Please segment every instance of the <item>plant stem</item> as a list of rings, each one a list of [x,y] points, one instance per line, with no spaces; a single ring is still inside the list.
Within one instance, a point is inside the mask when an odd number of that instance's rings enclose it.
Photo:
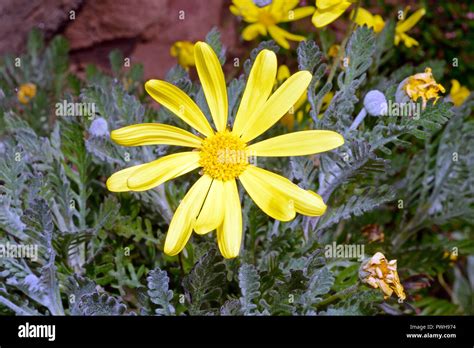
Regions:
[[[327,305],[339,299],[346,298],[357,290],[359,285],[359,281],[357,283],[330,296],[324,300],[316,304],[316,308],[322,307]]]

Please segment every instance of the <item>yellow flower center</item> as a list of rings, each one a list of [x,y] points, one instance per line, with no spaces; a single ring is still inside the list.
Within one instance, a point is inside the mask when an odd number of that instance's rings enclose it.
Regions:
[[[219,132],[214,135],[203,140],[200,155],[200,164],[203,168],[203,173],[208,175],[217,180],[225,181],[233,179],[237,177],[245,170],[248,165],[248,158],[246,148],[246,144],[239,137],[227,130],[223,132]]]
[[[262,24],[268,27],[271,26],[275,25],[277,22],[277,21],[273,15],[270,12],[266,11],[260,11],[258,18],[258,21]]]

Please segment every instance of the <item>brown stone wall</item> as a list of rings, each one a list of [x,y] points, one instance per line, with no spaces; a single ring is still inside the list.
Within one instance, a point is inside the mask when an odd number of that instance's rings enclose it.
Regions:
[[[223,34],[223,41],[231,53],[237,54],[240,45],[239,41],[237,19],[228,12],[229,0],[56,0],[0,0],[0,54],[20,52],[24,49],[28,32],[34,27],[42,29],[48,39],[57,34],[62,34],[70,41],[72,69],[80,71],[88,63],[94,63],[108,69],[108,55],[111,50],[118,48],[133,61],[144,63],[146,77],[163,77],[170,67],[175,64],[175,59],[169,55],[169,48],[175,41],[182,40],[196,41],[203,40],[206,34],[213,26],[217,26]],[[70,19],[71,11],[74,11],[75,19]],[[184,19],[180,19],[180,11],[184,11]]]

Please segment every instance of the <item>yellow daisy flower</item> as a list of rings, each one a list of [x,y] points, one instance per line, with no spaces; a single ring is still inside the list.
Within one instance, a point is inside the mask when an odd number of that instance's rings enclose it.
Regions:
[[[380,15],[372,15],[368,10],[361,8],[359,8],[355,17],[354,22],[360,26],[366,25],[370,28],[373,28],[374,32],[378,33],[382,31],[385,25],[385,23],[383,19]],[[352,19],[352,14],[351,17]]]
[[[469,89],[466,87],[461,85],[457,80],[453,79],[452,81],[451,79],[451,88],[449,98],[454,104],[454,105],[458,107],[463,104],[465,100],[469,97],[470,93]]]
[[[406,32],[413,28],[421,18],[425,15],[426,11],[424,8],[422,8],[414,12],[411,16],[407,18],[406,16],[410,8],[411,7],[407,7],[404,12],[403,18],[405,18],[405,20],[398,21],[396,25],[395,32],[395,45],[398,45],[402,40],[405,46],[409,48],[413,46],[417,46],[419,45],[418,41],[407,35]]]
[[[268,6],[261,7],[256,6],[252,0],[233,0],[233,4],[230,6],[230,10],[234,15],[242,17],[245,22],[250,23],[242,32],[242,36],[244,40],[249,41],[253,40],[259,35],[265,36],[268,34],[282,47],[286,49],[290,47],[288,40],[297,41],[305,40],[304,36],[292,34],[276,25],[279,23],[292,22],[311,15],[314,11],[314,7],[309,6],[296,8],[300,0],[273,0]]]
[[[194,43],[187,41],[178,41],[173,44],[170,50],[170,54],[178,59],[178,63],[187,70],[191,67],[195,66],[194,55]]]
[[[429,99],[435,98],[435,103],[439,98],[439,92],[444,93],[445,89],[442,85],[437,83],[433,77],[431,68],[426,68],[424,73],[419,73],[409,77],[406,82],[403,86],[403,89],[406,93],[412,100],[416,102],[421,96],[422,100],[422,105],[423,109],[425,108]]]
[[[222,255],[227,258],[236,257],[239,253],[242,237],[242,211],[237,185],[237,179],[260,209],[273,218],[283,221],[290,221],[298,213],[310,216],[319,216],[325,212],[326,206],[321,197],[312,191],[304,190],[283,177],[249,163],[249,156],[266,156],[270,157],[307,155],[330,150],[343,144],[344,138],[336,132],[312,130],[291,133],[249,144],[276,123],[307,89],[312,77],[309,71],[300,71],[291,76],[272,94],[273,86],[277,71],[277,57],[272,51],[264,50],[259,53],[251,70],[232,129],[227,128],[228,102],[225,79],[219,60],[210,46],[203,42],[197,42],[194,48],[196,67],[215,127],[211,126],[203,113],[192,99],[177,87],[165,81],[151,80],[146,82],[145,89],[154,99],[200,133],[199,136],[174,126],[154,123],[133,125],[112,131],[111,138],[120,145],[133,146],[165,144],[188,147],[194,150],[168,155],[149,163],[131,167],[113,174],[107,181],[108,190],[116,192],[147,190],[201,167],[201,176],[183,198],[170,223],[164,246],[165,254],[175,255],[183,250],[193,231],[201,235],[217,229],[217,242]]]
[[[341,16],[356,0],[316,0],[316,9],[314,13],[312,18],[312,22],[316,28],[321,28],[331,23]]]
[[[397,260],[387,261],[386,257],[380,252],[378,252],[362,266],[361,271],[361,277],[363,282],[368,284],[374,288],[379,288],[383,291],[385,299],[389,298],[394,292],[398,297],[402,301],[406,299],[404,289],[400,281],[397,270]]]
[[[37,88],[35,84],[31,83],[25,83],[20,86],[17,93],[17,97],[19,102],[23,104],[28,104],[31,99],[34,98],[37,92]]]

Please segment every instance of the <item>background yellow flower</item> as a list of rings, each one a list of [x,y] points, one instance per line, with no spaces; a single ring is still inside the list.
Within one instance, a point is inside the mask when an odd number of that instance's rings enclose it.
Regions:
[[[299,2],[298,0],[274,0],[268,5],[263,7],[259,7],[251,0],[233,0],[233,4],[230,6],[230,10],[234,15],[242,17],[245,22],[250,23],[242,32],[243,39],[249,41],[254,39],[259,35],[265,36],[268,34],[282,47],[288,49],[290,46],[288,40],[295,41],[302,41],[306,37],[293,34],[279,27],[277,24],[282,23],[295,21],[311,15],[314,11],[314,7],[309,6],[296,8]]]
[[[450,92],[449,99],[453,102],[455,106],[459,106],[463,104],[465,100],[469,97],[470,93],[470,91],[467,87],[463,86],[455,79],[454,78],[451,82],[452,86]]]
[[[31,99],[35,97],[37,90],[37,88],[35,84],[31,83],[25,83],[20,86],[17,93],[17,97],[20,103],[24,104],[28,104]]]
[[[194,53],[194,43],[187,41],[176,41],[170,49],[170,53],[172,57],[177,57],[178,63],[186,69],[195,66]]]

